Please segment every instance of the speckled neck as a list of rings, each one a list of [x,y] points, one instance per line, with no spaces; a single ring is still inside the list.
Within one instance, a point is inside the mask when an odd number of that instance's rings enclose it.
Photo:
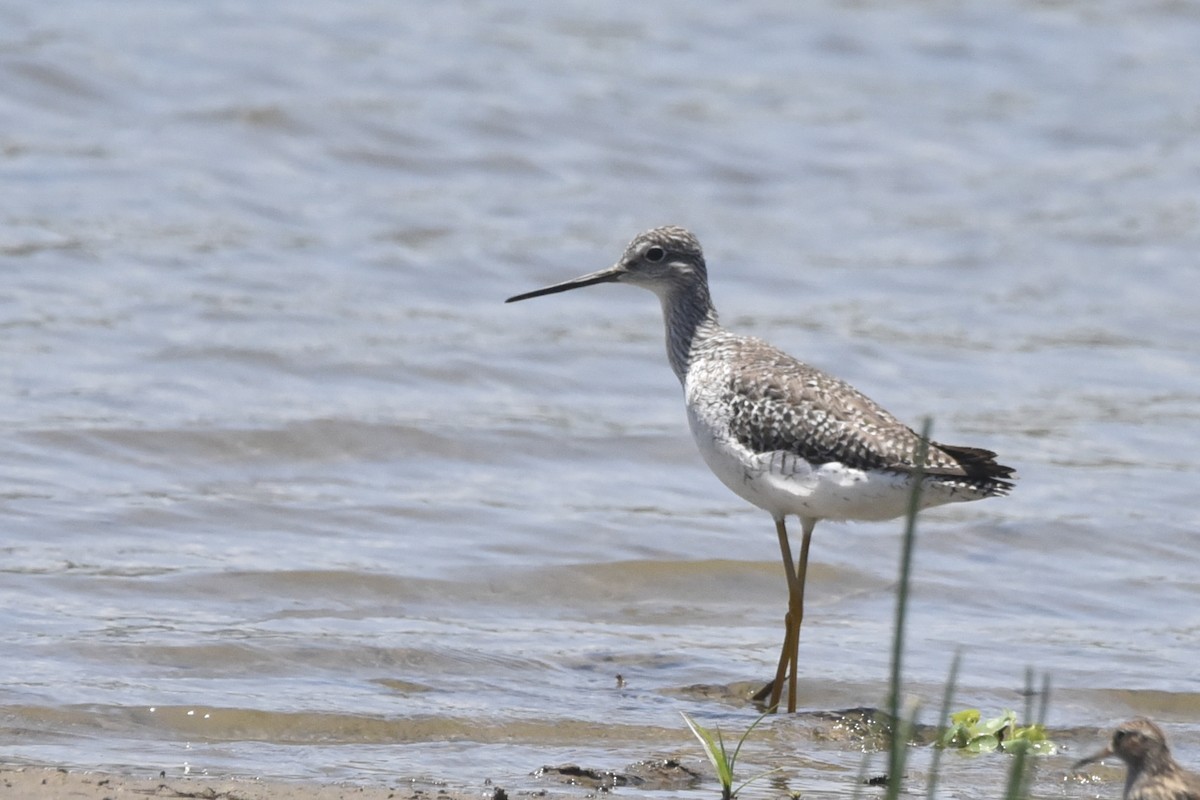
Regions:
[[[681,383],[685,381],[695,343],[698,339],[719,329],[717,313],[712,303],[707,284],[704,280],[696,280],[683,285],[675,285],[658,294],[662,305],[666,332],[666,343],[668,359],[672,369]]]

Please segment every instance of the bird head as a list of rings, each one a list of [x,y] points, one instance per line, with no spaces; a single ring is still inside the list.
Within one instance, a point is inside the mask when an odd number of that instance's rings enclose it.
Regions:
[[[633,239],[618,262],[609,268],[508,298],[508,303],[603,283],[618,282],[640,286],[648,289],[663,297],[682,287],[697,282],[707,286],[706,266],[701,248],[695,236],[685,229],[677,226],[666,226],[645,231]]]

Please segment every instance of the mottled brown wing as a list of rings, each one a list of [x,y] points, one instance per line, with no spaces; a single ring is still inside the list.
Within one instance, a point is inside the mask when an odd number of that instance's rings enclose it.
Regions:
[[[731,347],[726,400],[732,410],[731,432],[744,445],[757,452],[789,451],[816,465],[835,461],[861,469],[913,470],[920,440],[918,434],[849,384],[801,362],[759,340],[743,340],[743,344]],[[972,482],[995,483],[997,491],[1009,485],[1003,479],[1012,475],[1012,469],[995,463],[995,454],[984,449],[943,445],[931,442],[925,470],[928,474],[967,479]]]

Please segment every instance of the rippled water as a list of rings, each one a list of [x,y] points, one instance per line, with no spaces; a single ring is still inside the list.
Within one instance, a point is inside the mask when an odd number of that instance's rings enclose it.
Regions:
[[[703,764],[677,712],[740,731],[758,714],[740,698],[772,672],[786,598],[771,524],[710,477],[689,440],[678,386],[665,363],[659,307],[647,293],[611,286],[504,307],[503,297],[608,265],[638,229],[677,222],[701,235],[723,321],[848,378],[908,421],[932,414],[940,439],[996,449],[1021,475],[1012,498],[929,512],[921,524],[906,669],[930,723],[953,652],[965,654],[958,704],[1021,709],[1025,667],[1052,674],[1051,728],[1076,751],[1098,745],[1102,727],[1138,713],[1164,721],[1183,760],[1200,764],[1200,696],[1195,681],[1200,592],[1196,561],[1200,356],[1197,316],[1200,16],[1186,3],[794,4],[482,4],[88,3],[0,6],[0,348],[4,365],[0,588],[0,758],[9,762],[374,781],[412,777],[539,788],[538,767],[569,762],[613,771],[649,757]],[[809,713],[880,704],[885,697],[899,524],[819,525],[801,657],[803,706]],[[746,758],[785,770],[774,787],[850,795],[862,753],[813,713],[767,721]],[[944,791],[988,798],[1007,763],[1000,757],[949,760]],[[1118,789],[1061,782],[1074,751],[1046,763],[1036,794],[1116,795]]]

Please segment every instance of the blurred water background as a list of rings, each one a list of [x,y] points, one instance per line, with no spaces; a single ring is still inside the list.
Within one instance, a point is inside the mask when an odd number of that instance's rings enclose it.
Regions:
[[[721,488],[693,450],[677,384],[665,362],[659,306],[648,293],[612,285],[506,307],[504,297],[609,265],[639,229],[681,223],[701,236],[722,320],[843,376],[913,424],[929,414],[942,441],[993,448],[1021,474],[1013,497],[926,513],[917,549],[907,665],[910,690],[932,722],[953,652],[964,652],[959,706],[1022,709],[1025,667],[1052,675],[1051,730],[1072,751],[1045,762],[1037,796],[1118,794],[1061,779],[1066,763],[1102,741],[1101,727],[1139,713],[1162,721],[1185,762],[1200,764],[1198,527],[1200,158],[1200,10],[1185,2],[587,3],[83,2],[0,3],[0,437],[0,757],[7,763],[357,781],[435,780],[537,789],[545,763],[618,770],[645,758],[704,765],[677,712],[737,732],[758,716],[741,698],[774,670],[786,593],[770,519]],[[818,526],[801,652],[802,706],[809,713],[880,704],[885,696],[900,523]],[[862,750],[811,713],[767,720],[744,759],[784,771],[750,795],[786,788],[851,796]],[[993,798],[1006,758],[950,759],[944,792]]]

